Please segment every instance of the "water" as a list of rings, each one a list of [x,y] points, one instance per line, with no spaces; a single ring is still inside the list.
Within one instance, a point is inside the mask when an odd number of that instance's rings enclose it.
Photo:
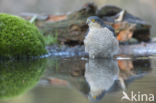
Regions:
[[[121,97],[123,96],[122,92],[124,91],[130,96],[132,91],[138,95],[145,94],[149,95],[150,94],[156,95],[156,61],[155,57],[143,59],[121,60],[97,59],[99,60],[83,59],[80,57],[61,58],[49,57],[50,58],[28,61],[10,61],[0,62],[0,103],[89,103],[93,102],[104,103],[125,103],[125,102],[129,103],[130,101],[125,100],[121,102]]]

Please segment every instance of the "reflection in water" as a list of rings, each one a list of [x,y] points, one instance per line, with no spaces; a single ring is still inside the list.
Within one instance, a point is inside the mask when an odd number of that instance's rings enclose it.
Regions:
[[[46,62],[46,60],[44,59],[40,60],[30,61],[8,61],[0,62],[0,100],[7,100],[20,95],[21,94],[27,91],[33,87],[39,80],[41,75],[43,74]]]
[[[133,90],[144,92],[142,91],[147,91],[148,93],[152,93],[151,90],[155,92],[155,75],[156,69],[151,68],[151,62],[149,59],[145,60],[117,60],[101,59],[91,60],[90,58],[87,64],[86,61],[79,58],[70,58],[66,59],[54,58],[47,58],[47,60],[23,61],[10,61],[0,63],[0,103],[52,103],[52,102],[57,103],[74,103],[90,103],[86,97],[87,96],[92,101],[98,101],[102,103],[108,102],[115,103],[119,103],[122,95],[123,88],[125,85],[126,92]],[[43,72],[44,74],[37,85],[35,85],[39,79]],[[12,99],[14,97],[20,95],[19,99],[18,98]],[[64,85],[66,81],[70,85]],[[44,69],[46,65],[46,73]],[[24,100],[22,102],[18,99]],[[140,77],[144,77],[141,80]],[[5,99],[6,101],[1,101]],[[26,93],[26,91],[30,91]],[[32,89],[30,88],[35,87]],[[146,76],[143,75],[146,74]],[[15,102],[12,101],[15,100]]]
[[[90,62],[86,63],[86,66],[84,75],[90,89],[89,93],[88,93],[90,101],[96,101],[102,99],[102,98],[106,93],[111,92],[115,92],[121,90],[125,90],[129,89],[126,87],[135,80],[140,78],[144,77],[145,74],[149,73],[150,70],[151,72],[151,64],[149,59],[145,60],[120,60],[104,59],[89,59],[89,61]]]
[[[118,63],[120,70],[119,76],[120,84],[120,85],[122,89],[126,89],[126,85],[127,86],[132,82],[137,79],[144,77],[144,75],[145,75],[151,71],[151,61],[148,59],[145,59],[141,60],[121,60],[123,61],[119,60],[118,59]]]
[[[89,98],[92,100],[97,100],[102,98],[107,91],[111,88],[115,81],[116,79],[117,81],[119,70],[118,65],[116,60],[108,59],[89,59],[89,63],[86,63],[85,77],[87,82],[88,82],[90,89]]]

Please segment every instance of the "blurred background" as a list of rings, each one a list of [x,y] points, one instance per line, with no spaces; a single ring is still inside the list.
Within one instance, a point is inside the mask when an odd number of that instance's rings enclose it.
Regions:
[[[156,28],[155,30],[156,24],[156,0],[0,0],[0,12],[2,12],[14,14],[19,15],[22,13],[33,13],[42,14],[49,15],[47,14],[57,15],[67,13],[79,9],[86,3],[90,2],[94,2],[99,8],[104,5],[115,5],[126,10],[133,15],[138,17],[144,20],[148,23],[152,25],[151,34],[151,35],[156,37]],[[35,88],[25,94],[20,96],[14,100],[6,101],[5,102],[1,101],[0,102],[1,103],[43,103],[43,101],[46,103],[51,103],[53,99],[54,103],[72,103],[73,101],[76,103],[90,103],[87,98],[86,96],[85,99],[81,92],[77,92],[75,89],[76,85],[75,87],[71,89],[63,88],[51,87],[51,85],[46,87],[37,85]],[[155,83],[156,73],[156,59],[150,61],[151,68],[154,70],[151,72],[143,78],[135,82],[130,86],[129,87],[129,91],[134,90],[138,91],[139,90],[144,92],[142,93],[152,93],[156,94],[156,88],[155,90],[156,81]],[[103,101],[109,102],[107,101],[114,103],[112,102],[120,101],[121,95],[122,95],[120,90],[116,92],[106,96],[101,103],[105,102]],[[53,76],[52,72],[48,72],[54,70],[50,69],[46,72],[51,76]],[[74,65],[65,64],[69,70],[68,65],[72,67]],[[75,69],[75,64],[81,64],[77,62],[75,62],[74,67]],[[66,69],[61,66],[60,70]],[[52,60],[48,63],[52,65]],[[150,67],[146,67],[146,68],[150,70]],[[115,99],[112,99],[112,95],[113,97]],[[49,68],[51,67],[46,66]],[[142,67],[138,67],[141,68],[142,70]],[[80,84],[82,83],[77,82]],[[74,64],[73,60],[72,61]],[[139,88],[142,87],[144,88]]]
[[[156,29],[154,29],[156,25],[156,11],[155,13],[156,7],[156,0],[0,0],[0,12],[5,12],[15,14],[19,14],[25,12],[35,13],[44,14],[61,14],[73,11],[74,10],[76,10],[83,6],[85,3],[89,2],[93,2],[98,5],[98,7],[109,4],[110,5],[115,5],[120,7],[126,10],[132,14],[143,19],[144,20],[148,23],[152,25],[152,29],[151,32],[152,36],[155,36],[156,32]]]

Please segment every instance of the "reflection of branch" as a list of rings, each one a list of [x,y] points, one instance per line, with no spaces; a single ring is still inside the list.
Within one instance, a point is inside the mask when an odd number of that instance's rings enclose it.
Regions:
[[[118,60],[118,63],[120,70],[119,76],[125,80],[126,79],[130,76],[135,75],[132,70],[134,69],[134,68],[133,64],[131,60]]]
[[[43,86],[47,85],[60,86],[66,87],[69,86],[69,82],[66,80],[61,79],[54,77],[47,77],[49,78],[45,78],[41,79],[38,85]]]
[[[52,85],[65,86],[69,85],[67,84],[69,83],[65,80],[64,80],[57,78],[48,78],[48,79],[51,84]]]
[[[126,88],[126,86],[123,78],[121,77],[119,77],[119,81],[122,89],[125,90]]]

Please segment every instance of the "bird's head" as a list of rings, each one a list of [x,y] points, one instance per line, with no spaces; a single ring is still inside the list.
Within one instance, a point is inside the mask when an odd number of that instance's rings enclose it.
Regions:
[[[87,18],[87,22],[86,22],[90,28],[98,28],[103,27],[104,23],[103,20],[96,16],[91,16]]]

